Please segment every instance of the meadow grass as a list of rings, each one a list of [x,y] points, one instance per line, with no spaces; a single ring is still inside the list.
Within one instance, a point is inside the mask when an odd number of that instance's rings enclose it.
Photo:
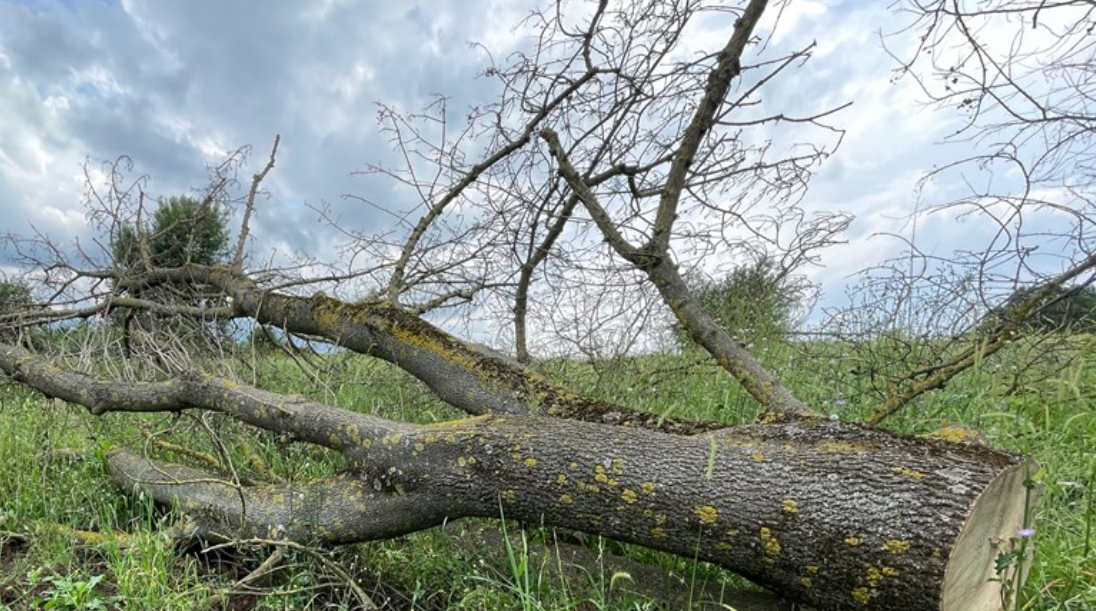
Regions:
[[[175,543],[169,533],[178,516],[141,498],[112,487],[100,452],[111,444],[122,444],[173,460],[193,459],[151,441],[163,439],[255,473],[288,480],[307,480],[342,467],[338,454],[239,425],[221,416],[109,415],[100,417],[11,384],[0,388],[0,609],[192,609],[213,605],[228,608],[354,608],[356,602],[331,566],[352,577],[366,592],[398,609],[657,609],[658,603],[626,592],[627,574],[590,571],[585,583],[552,579],[562,568],[529,552],[553,536],[551,531],[508,523],[502,564],[484,561],[500,550],[487,548],[479,533],[499,522],[467,520],[389,541],[359,544],[325,552],[329,564],[290,550],[257,597],[226,596],[224,591],[265,559],[272,550],[260,548],[208,553]],[[926,433],[954,423],[976,428],[993,446],[1034,455],[1045,469],[1037,475],[1045,492],[1035,522],[1034,553],[1028,581],[1010,604],[1017,609],[1079,611],[1096,607],[1096,346],[1087,340],[1075,342],[1063,369],[1021,370],[1022,348],[979,364],[941,391],[923,397],[886,422],[887,427],[911,433]],[[572,390],[667,416],[745,424],[757,416],[756,404],[724,373],[693,354],[620,358],[603,362],[545,361],[535,366]],[[294,393],[388,418],[428,423],[461,417],[459,412],[436,401],[427,389],[390,365],[334,353],[303,369],[283,357],[262,357],[240,373],[245,380],[271,390]],[[878,399],[855,369],[862,356],[851,345],[767,345],[757,352],[791,389],[816,408],[842,419],[859,420],[871,412]],[[703,563],[595,537],[574,535],[599,554],[625,556],[682,576],[690,587],[744,586],[742,579]],[[73,543],[76,531],[109,535]],[[211,445],[208,432],[215,431],[223,442]]]

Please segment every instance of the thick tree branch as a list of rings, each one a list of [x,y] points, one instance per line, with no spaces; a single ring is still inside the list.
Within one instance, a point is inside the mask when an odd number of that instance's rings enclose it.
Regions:
[[[735,23],[734,32],[723,49],[717,55],[716,65],[711,69],[703,95],[677,149],[663,187],[652,236],[644,250],[664,256],[668,250],[678,212],[678,206],[687,182],[689,172],[704,139],[715,124],[720,107],[724,102],[732,81],[741,72],[741,57],[767,5],[767,0],[751,0]]]
[[[412,314],[385,304],[350,304],[319,294],[309,298],[282,294],[262,288],[246,275],[235,274],[230,268],[192,266],[152,270],[139,279],[126,280],[144,285],[168,282],[191,282],[213,285],[225,293],[239,313],[297,334],[322,338],[340,346],[396,364],[431,388],[440,399],[471,414],[537,414],[594,422],[605,422],[683,434],[693,434],[727,426],[719,423],[688,421],[642,412],[575,394],[555,385],[544,376],[511,360],[498,358],[454,337]]]
[[[583,203],[607,241],[616,252],[646,274],[692,339],[707,350],[744,388],[766,411],[765,417],[772,419],[815,417],[820,415],[797,399],[708,313],[700,306],[674,264],[664,253],[651,253],[647,247],[637,248],[627,242],[609,215],[600,204],[597,196],[576,171],[561,146],[557,135],[549,128],[540,133],[558,163],[561,175]]]
[[[411,430],[411,426],[327,406],[301,397],[286,396],[197,373],[160,382],[129,383],[100,381],[90,376],[60,369],[47,360],[18,347],[0,344],[0,369],[14,380],[32,387],[49,396],[85,406],[92,413],[98,415],[110,412],[171,412],[189,409],[208,409],[228,414],[241,421],[269,431],[288,433],[297,439],[345,453],[353,460],[365,439],[379,440],[388,435],[398,435]]]
[[[239,486],[215,474],[181,465],[153,461],[122,449],[114,449],[107,454],[111,476],[121,488],[141,490],[159,502],[179,507],[192,520],[198,535],[218,540],[230,540],[252,538],[287,539],[301,543],[339,544],[389,538],[438,525],[447,518],[443,509],[424,505],[422,495],[395,494],[389,490],[375,490],[371,484],[352,474],[342,474],[303,484],[271,486]]]
[[[600,204],[596,195],[571,162],[562,146],[557,133],[553,129],[546,128],[540,131],[541,138],[545,140],[549,148],[549,152],[557,162],[560,174],[566,181],[568,185],[583,204],[606,240],[614,250],[628,261],[635,263],[634,259],[638,256],[638,249],[629,243],[617,229],[616,224],[606,210]]]

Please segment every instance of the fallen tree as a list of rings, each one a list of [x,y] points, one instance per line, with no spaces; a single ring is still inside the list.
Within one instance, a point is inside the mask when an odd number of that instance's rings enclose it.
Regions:
[[[177,504],[205,536],[213,538],[287,538],[298,542],[338,544],[391,537],[466,516],[503,517],[591,532],[717,563],[791,598],[824,609],[863,608],[990,609],[1000,601],[995,569],[1000,547],[1022,526],[1028,509],[1031,463],[977,444],[904,436],[812,415],[769,418],[770,422],[736,427],[668,420],[567,393],[515,363],[484,355],[426,322],[383,306],[351,305],[326,297],[302,298],[268,292],[224,267],[164,270],[156,279],[181,278],[217,286],[230,296],[238,314],[279,321],[288,330],[337,340],[344,346],[400,364],[450,402],[479,417],[431,425],[411,425],[272,393],[196,372],[158,382],[99,381],[87,375],[60,370],[42,358],[14,346],[0,347],[0,366],[12,378],[52,396],[85,406],[94,413],[212,409],[254,426],[342,452],[349,466],[337,475],[303,485],[242,486],[216,473],[157,461],[118,447],[107,457],[113,477],[122,489],[138,488],[162,503]]]
[[[420,216],[398,243],[355,234],[347,268],[309,276],[252,267],[245,254],[261,184],[274,165],[278,143],[242,198],[237,243],[225,265],[198,265],[192,258],[167,268],[154,260],[142,229],[145,182],[126,186],[115,163],[106,192],[92,191],[92,218],[112,243],[133,226],[128,259],[82,260],[48,241],[20,251],[50,289],[48,302],[0,317],[13,330],[77,319],[109,322],[119,312],[140,312],[140,335],[126,336],[126,358],[152,353],[147,369],[110,376],[85,360],[80,366],[9,343],[0,345],[0,368],[12,379],[96,413],[207,410],[343,454],[346,469],[309,483],[250,485],[209,468],[167,463],[119,446],[106,454],[116,484],[179,507],[204,538],[332,545],[387,538],[465,517],[507,518],[588,532],[717,563],[793,601],[820,609],[980,611],[1001,608],[1000,560],[1037,502],[1033,462],[953,435],[914,437],[828,418],[801,401],[700,305],[681,271],[714,253],[742,259],[761,249],[786,276],[812,260],[818,250],[838,241],[850,218],[840,213],[808,215],[794,204],[813,168],[833,149],[787,141],[789,153],[772,160],[773,141],[744,134],[747,128],[784,126],[840,133],[821,123],[836,107],[805,116],[757,113],[757,90],[809,56],[812,45],[751,64],[743,59],[758,35],[767,2],[752,0],[740,9],[717,11],[730,35],[720,49],[682,58],[680,46],[704,6],[598,2],[576,18],[563,10],[533,15],[540,34],[538,53],[487,71],[504,85],[501,103],[472,119],[465,135],[487,133],[487,154],[473,164],[452,144],[429,144],[420,126],[390,110],[381,113],[410,167],[383,171],[422,195]],[[750,425],[687,421],[582,396],[527,367],[537,277],[556,305],[575,301],[594,327],[626,316],[634,328],[654,317],[635,297],[655,299],[671,312],[678,326],[759,403],[761,416]],[[177,325],[202,329],[235,320],[277,328],[293,339],[315,340],[395,364],[470,418],[425,425],[394,421],[250,386],[189,353]],[[1049,293],[1092,273],[1096,260],[1088,255],[1033,289],[938,366],[910,371],[877,414],[880,421],[1013,341]],[[490,309],[504,302],[517,359],[485,351],[427,322],[424,314],[446,308]],[[198,210],[226,203],[241,155],[219,166]],[[429,159],[437,172],[424,181],[411,160]],[[449,215],[477,222],[444,224]],[[598,271],[575,284],[571,276]]]

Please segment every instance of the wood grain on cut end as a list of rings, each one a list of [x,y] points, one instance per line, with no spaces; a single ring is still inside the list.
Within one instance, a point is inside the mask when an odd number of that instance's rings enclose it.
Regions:
[[[1010,550],[1010,542],[1024,526],[1025,513],[1033,513],[1040,491],[1038,487],[1032,490],[1025,511],[1025,498],[1028,493],[1025,483],[1029,476],[1038,470],[1038,464],[1030,460],[1002,471],[987,487],[974,504],[949,558],[944,581],[942,611],[999,611],[1002,607],[1000,577],[1014,578],[1014,572],[998,575],[996,565],[997,558]],[[1026,570],[1029,563],[1025,560],[1009,567],[1024,570],[1021,581],[1026,578]]]

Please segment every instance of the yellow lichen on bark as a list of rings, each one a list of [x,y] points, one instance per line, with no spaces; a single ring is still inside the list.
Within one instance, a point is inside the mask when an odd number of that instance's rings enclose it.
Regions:
[[[718,511],[714,506],[708,505],[703,505],[694,508],[694,512],[698,517],[702,524],[712,524],[718,519]]]
[[[911,546],[909,541],[897,539],[889,539],[884,544],[884,549],[889,552],[895,554],[904,552],[909,550]]]
[[[471,370],[476,370],[478,364],[476,359],[454,348],[423,332],[399,325],[393,325],[390,330],[393,336],[401,343],[436,354],[443,359],[460,367]]]
[[[609,473],[604,466],[598,464],[595,468],[595,480],[600,483],[605,484],[612,487],[617,485],[617,480],[611,477]]]
[[[614,458],[612,461],[612,473],[619,476],[623,474],[623,460],[619,458]]]
[[[959,425],[952,425],[943,427],[937,430],[922,436],[924,438],[943,440],[951,443],[968,444],[977,444],[982,442],[982,436],[978,431],[970,428]]]
[[[780,553],[782,548],[781,545],[777,539],[772,533],[771,529],[767,527],[761,527],[759,530],[759,536],[766,554],[774,557]]]
[[[839,454],[858,453],[865,453],[874,451],[879,448],[874,444],[866,442],[836,441],[827,441],[818,445],[822,451]]]
[[[865,577],[865,581],[870,588],[876,588],[883,578],[883,574],[881,570],[875,567],[868,567]]]
[[[466,418],[462,418],[434,423],[424,426],[431,430],[461,428],[469,427],[478,423],[485,421],[490,420],[495,424],[501,424],[507,421],[503,417],[486,414],[484,415],[470,416]]]
[[[902,466],[894,466],[891,470],[896,473],[914,479],[921,479],[924,475],[919,471]]]

